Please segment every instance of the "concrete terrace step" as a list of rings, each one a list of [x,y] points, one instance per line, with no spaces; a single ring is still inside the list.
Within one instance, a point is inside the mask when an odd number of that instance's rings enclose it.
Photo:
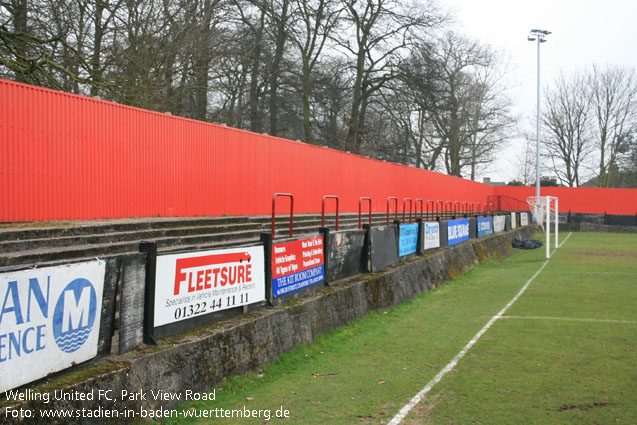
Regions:
[[[36,264],[65,260],[77,260],[126,254],[138,252],[140,241],[156,241],[159,252],[233,246],[259,242],[260,232],[271,230],[271,216],[254,216],[252,217],[224,217],[175,219],[171,218],[112,220],[90,222],[48,223],[20,224],[18,228],[0,228],[0,267]],[[295,215],[293,228],[295,236],[317,233],[321,223],[321,215]],[[339,218],[339,230],[354,229],[358,227],[358,214],[341,214]],[[275,220],[277,239],[286,238],[288,234],[289,216],[279,216]],[[374,214],[373,225],[385,225],[386,214]],[[335,221],[334,214],[326,215],[325,225],[333,230]],[[362,222],[367,223],[367,218]]]
[[[24,223],[9,224],[0,229],[0,241],[51,238],[87,235],[97,233],[101,234],[123,232],[129,232],[158,229],[196,227],[245,223],[249,223],[249,217],[235,217],[156,218],[142,219],[120,219],[97,221],[58,222]]]
[[[163,229],[152,229],[122,232],[104,233],[100,232],[69,236],[63,236],[51,238],[29,239],[12,240],[4,242],[0,242],[0,252],[6,252],[21,251],[49,247],[59,247],[79,245],[94,245],[130,241],[151,240],[172,237],[179,237],[191,235],[211,235],[232,232],[251,231],[258,230],[258,225],[254,223],[248,223],[246,224],[234,224],[207,226],[187,227],[179,227]]]

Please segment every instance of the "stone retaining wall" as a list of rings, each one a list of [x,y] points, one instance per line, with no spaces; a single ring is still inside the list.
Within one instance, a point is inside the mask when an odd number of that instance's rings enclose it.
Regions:
[[[282,306],[268,308],[219,322],[161,342],[159,346],[147,347],[121,355],[112,355],[98,359],[70,372],[63,372],[45,381],[27,386],[31,390],[40,392],[67,391],[87,394],[98,389],[111,390],[118,398],[121,390],[147,392],[161,390],[172,393],[182,393],[188,390],[204,392],[231,374],[241,374],[273,361],[281,354],[300,344],[309,344],[319,335],[358,319],[372,311],[397,305],[425,291],[429,291],[458,276],[487,259],[502,259],[512,253],[511,243],[516,234],[531,236],[536,229],[534,225],[511,231],[437,250],[431,253],[403,262],[377,273],[361,275],[334,283],[329,287]],[[14,409],[105,409],[128,409],[174,407],[175,403],[148,400],[120,401],[110,404],[96,398],[92,401],[53,401],[46,403],[40,400],[17,402],[7,402],[5,398],[0,403],[0,424],[18,423],[16,419],[8,418],[6,414],[7,405]],[[55,422],[62,424],[124,423],[131,420],[120,419],[68,419]],[[22,421],[31,424],[50,424],[51,420],[36,417]]]

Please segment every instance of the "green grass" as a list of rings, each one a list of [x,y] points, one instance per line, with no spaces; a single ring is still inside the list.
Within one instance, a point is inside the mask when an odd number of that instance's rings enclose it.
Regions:
[[[392,309],[376,312],[350,325],[320,337],[311,345],[298,347],[256,373],[230,378],[216,385],[216,401],[183,405],[183,409],[268,409],[274,414],[281,406],[290,413],[290,419],[214,419],[213,423],[244,424],[283,423],[306,424],[386,424],[399,409],[448,363],[464,346],[520,289],[544,262],[544,249],[517,252],[504,261],[485,263],[445,286]],[[498,320],[449,374],[444,377],[412,412],[405,423],[637,423],[636,324],[512,318]],[[574,235],[553,257],[549,264],[505,315],[624,320],[637,321],[637,236],[581,233]],[[183,419],[164,422],[211,424],[211,419],[187,421]]]

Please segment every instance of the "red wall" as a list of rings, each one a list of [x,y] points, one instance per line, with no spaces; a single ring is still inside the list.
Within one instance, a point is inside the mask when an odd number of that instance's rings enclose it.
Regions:
[[[558,196],[558,203],[559,211],[564,212],[591,213],[602,214],[606,213],[610,214],[633,215],[637,214],[637,189],[619,189],[583,188],[548,187],[541,187],[541,196]],[[535,187],[526,187],[503,186],[494,188],[494,194],[517,199],[525,201],[530,196],[535,196]],[[506,202],[503,198],[503,203]]]
[[[387,196],[398,196],[401,212],[404,198],[485,203],[489,195],[503,194],[524,200],[533,193],[533,188],[498,188],[458,178],[345,153],[329,149],[148,111],[8,81],[0,80],[0,222],[52,220],[72,220],[127,217],[250,215],[270,214],[273,192],[286,192],[295,194],[295,213],[321,212],[322,195],[339,195],[341,212],[356,212],[360,196],[372,197],[374,212],[386,212]],[[551,189],[550,193],[560,197],[560,209],[564,211],[633,214],[637,211],[637,190]],[[282,198],[276,211],[288,212],[288,201]],[[334,208],[330,200],[329,212]]]
[[[320,212],[322,195],[339,195],[341,211],[357,211],[360,196],[372,197],[374,212],[386,212],[387,196],[400,197],[400,210],[404,197],[485,203],[492,190],[490,186],[440,174],[366,158],[329,149],[148,111],[7,81],[0,80],[0,186],[1,194],[0,221],[72,220],[122,217],[247,215],[270,214],[273,192],[287,192],[295,194],[295,213]],[[281,198],[277,211],[289,211],[288,200]],[[329,212],[334,208],[330,201]]]

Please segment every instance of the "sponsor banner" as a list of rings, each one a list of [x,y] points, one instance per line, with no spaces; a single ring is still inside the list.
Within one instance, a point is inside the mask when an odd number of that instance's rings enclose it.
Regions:
[[[448,236],[448,245],[453,245],[469,240],[469,219],[458,219],[454,220],[450,220],[447,222]]]
[[[505,229],[506,220],[506,216],[499,215],[501,216],[494,216],[493,219],[494,232],[503,232]]]
[[[521,213],[521,226],[527,226],[529,223],[529,218],[528,220],[529,213]]]
[[[493,234],[493,221],[491,217],[477,217],[477,237],[484,237]]]
[[[440,230],[438,222],[424,222],[425,229],[424,246],[426,250],[440,247]]]
[[[263,246],[246,247],[163,255],[157,256],[154,309],[154,326],[157,327],[226,309],[245,305],[265,300],[265,283],[264,250]]]
[[[512,212],[511,215],[511,228],[514,229],[517,227],[516,213],[514,212]]]
[[[0,274],[0,390],[3,392],[88,360],[97,355],[105,270],[105,261],[97,260],[88,262],[5,273]]]
[[[311,238],[295,241],[281,243],[272,245],[272,288],[274,297],[278,297],[324,281],[325,277],[323,239],[323,235]]]
[[[399,246],[399,256],[403,256],[415,253],[417,248],[418,230],[418,223],[411,224],[404,224],[400,225]]]

